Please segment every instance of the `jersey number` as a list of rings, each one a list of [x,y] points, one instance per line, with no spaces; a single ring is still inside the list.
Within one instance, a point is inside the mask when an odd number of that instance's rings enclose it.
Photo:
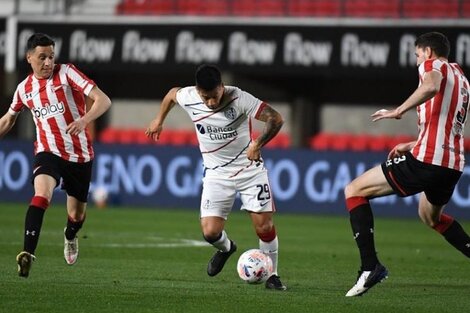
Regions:
[[[457,119],[460,123],[464,124],[466,120],[468,110],[469,98],[468,90],[464,88],[461,88],[461,93],[463,102],[462,107],[458,113],[457,114]]]
[[[270,185],[266,184],[263,185],[260,184],[255,186],[258,188],[259,188],[258,196],[258,200],[263,201],[263,200],[267,200],[271,198],[269,186]]]

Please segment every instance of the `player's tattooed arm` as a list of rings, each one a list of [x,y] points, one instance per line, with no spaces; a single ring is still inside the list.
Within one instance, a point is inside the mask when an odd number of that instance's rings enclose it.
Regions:
[[[263,131],[260,135],[256,140],[259,146],[261,147],[268,143],[271,139],[275,137],[280,130],[284,122],[282,117],[279,112],[278,112],[269,105],[265,105],[260,113],[257,118],[259,120],[265,122],[265,125]]]
[[[265,145],[273,138],[275,137],[280,130],[284,122],[282,116],[277,111],[267,104],[264,104],[264,106],[255,118],[266,123],[265,124],[263,131],[258,138],[253,141],[248,148],[247,155],[248,159],[255,161],[261,161],[261,154],[260,149]]]

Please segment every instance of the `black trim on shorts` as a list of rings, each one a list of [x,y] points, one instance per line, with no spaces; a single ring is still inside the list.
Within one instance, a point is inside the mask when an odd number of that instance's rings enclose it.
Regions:
[[[405,197],[419,193],[424,192],[427,198],[432,204],[439,205],[443,205],[449,202],[455,187],[462,173],[462,172],[453,169],[422,162],[418,160],[408,151],[404,156],[386,160],[381,164],[382,170],[389,184],[398,196]]]

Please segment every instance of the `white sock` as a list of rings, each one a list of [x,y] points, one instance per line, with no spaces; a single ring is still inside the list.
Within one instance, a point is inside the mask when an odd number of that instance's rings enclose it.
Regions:
[[[223,229],[221,237],[215,242],[211,244],[216,248],[221,251],[226,252],[230,250],[230,241],[225,231]]]
[[[270,242],[265,242],[261,240],[259,240],[259,247],[262,251],[268,255],[269,255],[272,260],[273,264],[273,274],[277,275],[278,254],[278,238],[276,235],[275,239]]]

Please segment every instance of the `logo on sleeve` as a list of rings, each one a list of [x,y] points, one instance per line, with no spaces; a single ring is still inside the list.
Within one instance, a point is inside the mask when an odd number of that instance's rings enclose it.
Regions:
[[[43,107],[31,109],[37,119],[46,119],[60,115],[64,113],[65,111],[65,107],[63,103],[64,102],[61,102],[57,103],[49,104]]]

